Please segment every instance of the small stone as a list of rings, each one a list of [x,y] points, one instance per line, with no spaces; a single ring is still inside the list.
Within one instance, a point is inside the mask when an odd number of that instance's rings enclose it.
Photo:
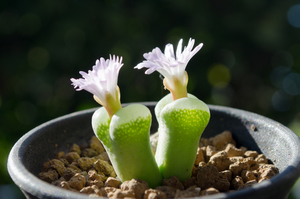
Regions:
[[[134,193],[134,196],[138,199],[142,199],[144,194],[145,190],[149,189],[149,188],[148,184],[144,181],[139,179],[131,179],[133,180],[123,182],[120,187],[122,191],[130,191]]]
[[[203,152],[205,152],[200,148],[198,148],[196,157],[195,162],[194,164],[197,165],[201,162],[204,162],[205,160]]]
[[[55,157],[57,159],[59,159],[64,158],[65,154],[65,152],[63,151],[61,151],[57,153]]]
[[[211,144],[210,140],[205,138],[201,138],[200,140],[199,147],[211,145]]]
[[[110,176],[111,173],[114,173],[114,169],[113,168],[107,161],[101,160],[96,160],[98,161],[94,162],[93,166],[98,172],[102,172],[103,173],[107,176]]]
[[[216,182],[216,181],[219,177],[219,173],[216,167],[212,165],[206,165],[202,167],[200,167],[198,168],[197,179],[198,187],[200,187],[202,189],[206,189],[213,186]]]
[[[58,174],[56,170],[53,170],[51,169],[46,172],[43,172],[39,173],[39,178],[46,182],[51,183],[54,181],[58,180],[59,175]]]
[[[256,158],[258,156],[258,152],[256,151],[251,151],[249,150],[244,153],[244,157],[249,157]]]
[[[219,173],[219,177],[222,178],[227,179],[230,183],[232,180],[232,172],[229,170],[223,170],[225,171],[220,171]]]
[[[235,163],[230,165],[229,168],[229,169],[232,173],[232,175],[233,177],[238,176],[240,176],[242,171],[245,170],[249,170],[250,168],[250,167],[247,163],[241,162],[235,162]]]
[[[233,144],[229,143],[226,147],[225,149],[226,153],[227,151],[228,157],[243,156],[244,154],[244,152],[240,149],[236,148]]]
[[[230,182],[225,178],[221,178],[217,179],[217,180],[215,184],[214,183],[214,188],[215,188],[219,191],[224,192],[228,191],[230,187]]]
[[[81,157],[80,156],[77,152],[70,152],[66,154],[65,157],[65,158],[70,164]]]
[[[176,193],[176,189],[172,187],[164,186],[159,186],[154,189],[157,190],[164,192],[166,194],[167,198],[174,198]]]
[[[216,189],[212,187],[211,187],[209,188],[208,188],[204,190],[200,191],[200,195],[203,196],[211,195],[219,193],[220,192]]]
[[[80,190],[85,186],[86,182],[85,176],[82,175],[78,173],[74,175],[69,181],[69,183],[70,187],[79,191]]]
[[[117,189],[115,192],[111,193],[108,194],[108,197],[112,199],[127,198],[136,198],[134,192],[133,192],[129,190],[123,190]]]
[[[97,154],[100,154],[105,151],[105,150],[100,140],[95,136],[93,136],[89,142],[90,143],[90,147],[96,151],[99,153]]]
[[[152,189],[147,189],[144,194],[144,199],[167,199],[167,195],[163,192],[158,190]]]
[[[256,180],[253,180],[249,181],[245,183],[243,183],[245,184],[238,188],[240,189],[238,190],[248,188],[254,185],[255,184],[257,184],[257,181]]]
[[[268,164],[268,161],[265,155],[261,154],[259,155],[255,158],[255,161],[260,164]]]
[[[245,183],[249,181],[255,180],[255,182],[257,178],[256,177],[252,171],[247,170],[243,170],[241,174],[241,176],[243,180]]]
[[[63,176],[64,174],[64,172],[66,168],[64,165],[64,163],[57,159],[52,159],[50,162],[51,168],[55,169],[58,173],[60,175],[58,176]]]
[[[93,149],[91,148],[87,148],[82,151],[82,156],[85,157],[93,157],[98,155],[99,153]]]
[[[173,176],[171,178],[167,179],[163,179],[162,182],[162,186],[167,186],[175,188],[175,189],[184,190],[184,187],[182,183],[181,183],[177,177]]]
[[[208,162],[211,156],[212,156],[217,153],[217,151],[215,147],[210,145],[206,147],[205,161]]]
[[[108,177],[105,183],[105,186],[108,187],[112,187],[119,188],[119,187],[121,183],[122,182],[118,179],[113,177]]]
[[[231,188],[235,190],[237,190],[244,185],[244,181],[243,180],[240,176],[236,176],[232,181],[231,184]]]
[[[229,166],[231,163],[231,161],[229,159],[226,151],[219,151],[219,152],[215,154],[212,156],[211,157],[208,163],[206,164],[210,165],[214,165],[218,170],[219,171],[227,170]]]
[[[191,187],[186,190],[177,190],[174,198],[185,198],[196,197],[200,195],[200,188],[195,186]]]
[[[188,188],[196,185],[196,177],[191,177],[191,178],[184,180],[182,184],[183,184],[185,189],[187,189]]]
[[[73,144],[69,151],[70,152],[75,152],[79,154],[77,155],[81,155],[81,151],[80,147],[76,144]]]
[[[43,172],[47,172],[51,167],[50,161],[45,162],[42,166],[42,170]]]
[[[93,168],[94,163],[98,160],[94,159],[96,158],[82,157],[78,159],[77,160],[78,166],[83,170],[88,170],[92,168]]]
[[[236,144],[232,137],[232,135],[230,131],[225,131],[220,134],[215,136],[216,137],[210,138],[210,140],[211,142],[214,147],[216,147],[217,150],[224,150],[226,147],[228,143],[230,143],[234,145],[235,146]]]

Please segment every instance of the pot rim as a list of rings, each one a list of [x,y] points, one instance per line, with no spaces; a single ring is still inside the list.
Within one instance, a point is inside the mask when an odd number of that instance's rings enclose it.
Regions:
[[[38,196],[46,195],[55,198],[91,199],[92,197],[64,189],[50,184],[42,180],[27,170],[27,168],[23,165],[20,150],[25,147],[26,143],[30,142],[34,133],[38,130],[59,121],[93,112],[99,108],[99,107],[89,109],[70,113],[56,118],[44,123],[34,128],[25,134],[15,143],[10,152],[8,157],[7,166],[8,171],[15,184],[21,188],[24,192],[34,193]],[[240,198],[250,193],[254,190],[261,193],[273,190],[269,185],[272,184],[280,189],[281,185],[287,183],[293,183],[293,185],[300,175],[300,144],[296,145],[298,146],[292,154],[292,160],[289,166],[278,174],[270,179],[257,184],[249,188],[229,193],[221,193],[219,194],[201,197],[204,199],[214,199],[223,198],[226,196],[230,196],[230,198]],[[289,129],[283,125],[273,120],[257,114],[244,110],[216,105],[208,105],[210,109],[218,111],[225,112],[230,115],[247,119],[251,118],[257,121],[262,120],[274,125],[278,128],[282,129],[284,134],[283,136],[290,140],[288,142],[300,143],[299,137]],[[149,106],[153,106],[158,102],[143,102],[142,104]],[[128,105],[133,103],[124,103],[122,106]]]

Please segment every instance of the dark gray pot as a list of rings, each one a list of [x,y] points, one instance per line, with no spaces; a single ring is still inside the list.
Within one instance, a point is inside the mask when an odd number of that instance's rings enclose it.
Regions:
[[[283,199],[287,197],[293,185],[300,175],[300,139],[288,128],[268,118],[252,113],[236,109],[217,106],[209,106],[211,111],[211,119],[208,126],[204,132],[203,137],[211,137],[220,133],[225,130],[231,131],[235,140],[239,146],[244,146],[252,150],[256,150],[262,153],[279,168],[280,173],[271,179],[258,184],[250,188],[226,194],[217,194],[200,198],[214,199],[219,198],[242,199]],[[41,169],[42,164],[49,159],[53,158],[54,154],[62,150],[67,151],[71,144],[75,143],[80,144],[86,144],[93,134],[91,127],[91,117],[95,109],[91,109],[74,113],[52,120],[37,127],[26,134],[15,144],[10,153],[8,160],[8,170],[11,177],[17,186],[19,186],[27,198],[58,198],[91,199],[86,195],[80,194],[62,189],[49,184],[41,180],[37,177]],[[152,133],[157,129],[157,123],[155,118],[153,118]],[[155,103],[145,103],[153,113]]]

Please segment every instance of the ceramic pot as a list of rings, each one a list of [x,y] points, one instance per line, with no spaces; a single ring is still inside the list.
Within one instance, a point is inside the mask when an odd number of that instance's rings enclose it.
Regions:
[[[229,193],[223,193],[209,196],[201,197],[203,199],[217,199],[221,198],[232,199],[236,198],[251,199],[282,199],[287,198],[292,187],[300,175],[300,141],[299,137],[286,127],[277,122],[262,116],[249,112],[241,110],[219,106],[214,106],[210,105],[211,117],[210,121],[202,136],[208,138],[216,135],[226,130],[231,131],[238,146],[244,146],[251,150],[255,150],[265,155],[279,170],[279,174],[271,179],[257,184],[250,188]],[[35,128],[27,133],[16,142],[9,155],[8,162],[8,170],[11,177],[15,183],[22,191],[27,198],[45,198],[60,199],[64,198],[81,199],[91,199],[88,195],[84,195],[59,188],[49,184],[41,180],[37,177],[41,169],[43,163],[50,159],[54,158],[55,154],[60,151],[67,151],[73,143],[86,145],[93,134],[91,126],[91,118],[93,113],[96,109],[88,109],[63,116],[45,123]],[[154,133],[157,129],[157,121],[153,117],[151,133]],[[155,103],[144,103],[151,111],[153,115]]]

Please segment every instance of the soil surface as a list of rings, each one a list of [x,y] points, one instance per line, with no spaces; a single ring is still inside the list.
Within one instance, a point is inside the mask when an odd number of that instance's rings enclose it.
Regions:
[[[49,160],[43,164],[39,178],[56,186],[69,190],[98,197],[122,198],[152,199],[157,198],[161,199],[172,198],[197,197],[225,192],[231,192],[247,188],[255,184],[269,179],[278,173],[278,169],[272,164],[270,164],[265,156],[255,151],[248,150],[244,147],[237,148],[230,132],[226,131],[214,137],[207,139],[202,138],[200,141],[191,178],[181,182],[175,176],[168,179],[163,179],[161,186],[151,189],[145,181],[138,179],[134,179],[121,183],[118,179],[107,154],[101,143],[95,136],[91,138],[88,146],[79,146],[74,143],[68,152],[59,152],[54,159]],[[155,140],[157,136],[153,135],[151,140],[155,154]]]

